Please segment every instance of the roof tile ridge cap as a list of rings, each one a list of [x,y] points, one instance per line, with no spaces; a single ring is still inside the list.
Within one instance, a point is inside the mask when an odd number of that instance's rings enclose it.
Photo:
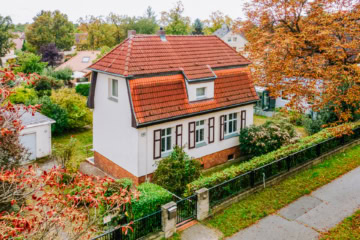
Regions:
[[[249,62],[246,64],[251,64],[251,61],[242,55],[239,54],[236,50],[226,43],[220,38],[216,35],[210,35],[213,36],[219,40],[220,40],[220,42],[224,45],[229,48],[235,53],[239,56],[240,56],[246,60],[247,61]]]
[[[128,76],[129,68],[130,57],[131,53],[133,40],[134,36],[129,38],[127,53],[125,60],[124,69],[124,76]]]
[[[99,59],[94,63],[87,68],[92,68],[93,64],[94,65],[103,59],[108,55],[110,54],[117,49],[123,44],[125,44],[125,42],[129,39],[125,39],[125,40],[114,47],[112,47],[114,48],[102,57]],[[107,68],[106,69],[107,71]]]

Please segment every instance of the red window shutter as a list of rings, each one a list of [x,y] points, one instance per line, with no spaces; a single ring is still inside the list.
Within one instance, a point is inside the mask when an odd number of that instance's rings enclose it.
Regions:
[[[153,153],[154,159],[158,159],[161,158],[161,130],[155,130],[154,133],[154,140]]]
[[[195,122],[190,122],[189,125],[189,135],[188,133],[189,139],[188,141],[189,149],[191,149],[195,148]]]
[[[176,145],[182,147],[182,125],[180,124],[181,125],[177,125],[176,128]]]
[[[215,118],[213,117],[211,118],[209,118],[208,127],[208,143],[213,143],[214,141],[214,137],[215,131],[214,133]]]
[[[241,113],[241,129],[245,128],[246,126],[246,110],[242,110]]]
[[[224,140],[224,130],[225,116],[223,115],[221,116],[220,117],[220,140]]]

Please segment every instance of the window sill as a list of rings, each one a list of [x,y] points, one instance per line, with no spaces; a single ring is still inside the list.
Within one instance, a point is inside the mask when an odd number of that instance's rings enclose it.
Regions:
[[[108,99],[114,102],[118,102],[118,99],[113,97],[108,97]]]
[[[170,156],[171,152],[170,150],[169,152],[167,152],[161,153],[161,158],[165,158],[169,156]]]
[[[203,143],[199,143],[195,145],[195,148],[199,148],[207,145],[207,143],[205,142],[201,142]]]
[[[226,135],[225,134],[224,139],[228,139],[233,138],[239,136],[239,133],[231,133],[233,134]]]

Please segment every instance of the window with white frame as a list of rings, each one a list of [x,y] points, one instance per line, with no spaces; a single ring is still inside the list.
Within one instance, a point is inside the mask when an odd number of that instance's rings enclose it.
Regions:
[[[88,63],[90,61],[90,57],[83,57],[82,59],[82,63]]]
[[[229,135],[237,132],[237,113],[230,113],[232,114],[225,115],[224,118],[224,131],[225,135]]]
[[[118,80],[114,79],[111,79],[110,92],[110,97],[117,99],[118,97]]]
[[[228,40],[228,42],[231,42],[231,37],[229,37]]]
[[[170,152],[172,148],[171,139],[171,128],[161,129],[161,153],[163,153]]]
[[[197,88],[196,91],[196,97],[197,99],[201,99],[206,97],[206,88],[204,87],[200,87],[202,88]]]
[[[195,140],[196,144],[203,143],[205,140],[205,135],[204,137],[205,131],[205,121],[203,120],[199,121],[196,122],[196,127]]]

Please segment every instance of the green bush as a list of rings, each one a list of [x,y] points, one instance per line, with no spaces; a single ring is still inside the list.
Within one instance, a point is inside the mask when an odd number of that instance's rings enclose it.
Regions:
[[[40,79],[35,82],[33,86],[36,91],[38,96],[40,97],[45,96],[51,96],[52,89],[58,89],[64,86],[63,82],[55,79],[56,78],[45,76],[40,76]]]
[[[89,95],[90,87],[90,83],[86,84],[81,84],[77,85],[75,89],[77,93],[83,96],[88,97]]]
[[[137,189],[140,193],[140,196],[138,201],[133,201],[132,204],[132,211],[134,215],[134,219],[137,219],[143,217],[152,213],[159,210],[161,206],[162,205],[172,201],[172,194],[160,186],[150,183],[143,183],[138,186]]]
[[[56,134],[60,134],[64,132],[69,128],[68,123],[68,115],[67,111],[62,108],[58,105],[52,102],[50,98],[48,96],[44,96],[39,100],[38,104],[41,104],[40,112],[46,116],[56,121],[55,123],[51,125],[51,127],[52,133]]]
[[[63,88],[53,92],[51,98],[50,98],[52,102],[58,105],[67,112],[68,120],[68,128],[70,129],[81,128],[86,126],[92,124],[92,112],[87,108],[86,104],[87,98],[76,93],[74,89]]]
[[[320,132],[311,136],[300,139],[297,143],[284,146],[277,150],[261,156],[255,157],[248,161],[235,166],[232,166],[206,177],[202,177],[188,184],[186,189],[185,196],[189,196],[195,192],[195,191],[204,187],[208,188],[216,185],[252,170],[282,158],[306,148],[313,146],[328,139],[334,137],[330,129],[325,129]],[[354,128],[360,126],[360,122],[350,124]],[[340,128],[343,126],[339,126]]]
[[[322,127],[325,123],[320,119],[316,119],[314,120],[310,118],[304,118],[303,122],[305,130],[308,134],[308,135],[312,135],[322,130],[324,128]]]
[[[38,97],[34,89],[25,87],[24,86],[20,86],[20,87],[15,88],[15,93],[11,95],[10,94],[9,100],[14,104],[24,104],[28,105],[31,101],[32,102],[36,101]]]
[[[43,75],[55,78],[59,80],[63,80],[65,84],[68,84],[69,82],[72,78],[73,71],[69,68],[66,68],[58,70],[54,70],[54,68],[50,67],[48,67],[43,71]]]
[[[281,147],[281,146],[295,142],[297,140],[296,133],[294,128],[291,124],[284,120],[278,121],[268,121],[262,125],[258,126],[253,125],[247,128],[242,129],[240,133],[239,139],[240,143],[240,151],[244,154],[250,155],[257,156],[273,151]]]
[[[33,53],[26,52],[22,52],[18,55],[17,60],[17,65],[19,66],[14,68],[15,73],[21,72],[24,73],[36,73],[41,74],[47,65],[47,63],[45,62],[41,62],[41,57]]]
[[[163,187],[171,192],[179,195],[183,193],[185,189],[187,184],[196,179],[200,176],[201,170],[201,165],[199,161],[191,158],[185,153],[182,147],[175,146],[173,150],[168,157],[161,159],[157,164],[157,168],[154,173],[153,178],[153,182]]]

